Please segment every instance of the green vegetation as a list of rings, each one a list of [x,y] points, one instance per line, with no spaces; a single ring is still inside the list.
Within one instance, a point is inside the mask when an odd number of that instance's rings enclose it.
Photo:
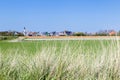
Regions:
[[[74,33],[73,36],[87,36],[85,33],[81,32],[76,32],[78,33]]]
[[[4,32],[0,32],[0,36],[24,36],[24,34],[20,32],[14,31],[2,31]]]
[[[112,41],[110,40],[80,40],[76,41],[34,41],[14,42],[0,42],[0,80],[120,80],[120,42],[117,40]]]
[[[10,40],[18,38],[17,36],[0,36],[0,41],[5,40]]]

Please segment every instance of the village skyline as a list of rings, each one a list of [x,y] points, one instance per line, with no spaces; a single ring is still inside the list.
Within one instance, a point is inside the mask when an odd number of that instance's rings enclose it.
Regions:
[[[117,31],[113,29],[105,30],[101,30],[94,32],[90,32],[76,31],[68,30],[54,31],[55,30],[51,31],[32,31],[34,30],[31,31],[25,27],[24,27],[22,31],[11,30],[1,31],[0,32],[0,36],[15,36],[13,35],[18,36],[112,36],[119,35],[120,34],[120,30],[118,31]]]

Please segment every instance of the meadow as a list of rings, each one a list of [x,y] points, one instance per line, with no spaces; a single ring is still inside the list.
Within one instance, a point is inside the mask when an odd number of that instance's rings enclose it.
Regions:
[[[76,40],[54,41],[56,40],[50,41],[46,41],[43,40],[39,41],[31,41],[13,42],[1,41],[0,44],[0,80],[120,80],[120,41],[118,40]]]

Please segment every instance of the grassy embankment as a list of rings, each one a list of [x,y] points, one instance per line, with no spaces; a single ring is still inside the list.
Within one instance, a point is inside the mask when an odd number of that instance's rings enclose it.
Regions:
[[[116,40],[117,41],[104,40],[98,41],[100,40],[85,40],[87,41],[82,40],[80,41],[40,41],[34,42],[36,41],[20,42],[13,42],[15,43],[9,42],[0,42],[0,80],[119,80],[120,78],[120,42]]]

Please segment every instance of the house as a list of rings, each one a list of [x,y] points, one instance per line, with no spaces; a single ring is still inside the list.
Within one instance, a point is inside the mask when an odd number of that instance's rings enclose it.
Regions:
[[[65,31],[67,30],[60,32],[59,31],[59,36],[71,36],[73,33],[70,31]]]
[[[50,36],[50,33],[46,32],[41,32],[41,36]]]
[[[14,36],[23,36],[25,35],[21,32],[19,32],[15,31],[14,34]]]
[[[55,31],[51,32],[50,31],[50,36],[57,36],[57,32]]]
[[[110,30],[109,33],[110,36],[113,36],[117,34],[117,32],[113,30]]]
[[[63,32],[59,32],[58,35],[61,36],[65,36],[65,33]]]
[[[29,31],[28,36],[38,36],[39,34],[39,32],[30,32]]]
[[[64,31],[65,35],[67,36],[71,36],[73,33],[70,31]]]

